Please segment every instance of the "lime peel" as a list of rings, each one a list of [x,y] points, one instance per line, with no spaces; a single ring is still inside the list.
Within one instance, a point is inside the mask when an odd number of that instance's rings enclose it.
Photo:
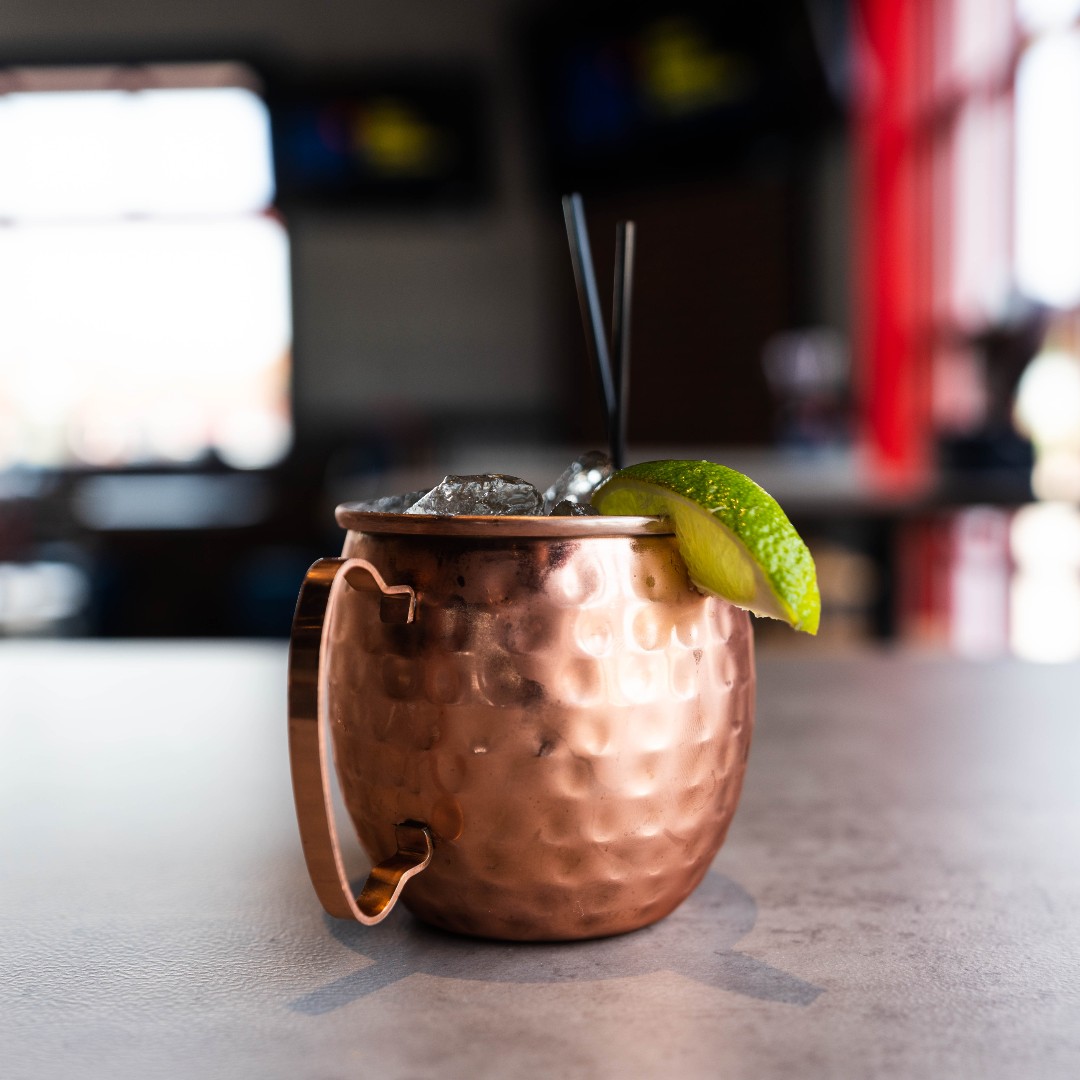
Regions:
[[[723,465],[705,461],[666,460],[640,463],[617,472],[593,494],[592,505],[604,515],[652,515],[668,517],[673,521],[676,539],[693,584],[702,592],[717,595],[756,614],[776,618],[812,635],[817,632],[820,616],[820,598],[812,556],[776,500],[748,477]]]

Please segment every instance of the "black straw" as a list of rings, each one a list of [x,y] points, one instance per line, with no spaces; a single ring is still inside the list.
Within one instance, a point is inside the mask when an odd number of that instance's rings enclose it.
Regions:
[[[614,378],[616,401],[612,459],[617,469],[623,468],[626,454],[629,388],[630,322],[633,271],[635,248],[635,224],[631,221],[622,221],[617,224],[612,323],[612,352],[614,360]]]
[[[606,412],[606,425],[612,460],[617,461],[621,455],[618,443],[618,400],[602,320],[599,299],[581,196],[576,193],[562,198],[562,206],[569,240],[571,257],[588,352],[599,379]]]

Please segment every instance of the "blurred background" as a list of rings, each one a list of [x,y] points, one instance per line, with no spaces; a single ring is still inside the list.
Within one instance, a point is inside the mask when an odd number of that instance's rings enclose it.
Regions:
[[[631,457],[706,456],[747,472],[779,499],[815,550],[826,610],[816,648],[888,641],[981,658],[1080,659],[1080,0],[759,0],[754,5],[671,0],[342,3],[7,0],[0,38],[0,636],[285,637],[304,568],[340,548],[335,504],[433,484],[446,472],[510,471],[544,488],[579,451],[604,444],[600,405],[584,347],[558,198],[582,191],[607,305],[617,220],[638,222],[629,430]],[[759,621],[762,648],[806,648],[810,641]]]

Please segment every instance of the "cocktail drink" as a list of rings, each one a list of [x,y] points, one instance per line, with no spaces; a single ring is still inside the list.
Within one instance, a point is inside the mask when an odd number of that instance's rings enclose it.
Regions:
[[[509,939],[562,940],[622,933],[663,918],[697,886],[725,837],[740,794],[752,730],[755,677],[749,610],[816,633],[820,604],[812,558],[777,503],[747,477],[710,462],[658,461],[616,469],[624,460],[634,224],[618,227],[611,359],[603,332],[581,197],[566,196],[563,205],[586,337],[604,396],[611,458],[594,452],[573,463],[543,495],[523,480],[508,476],[448,477],[434,489],[338,508],[337,520],[347,531],[343,556],[314,564],[301,587],[290,650],[290,749],[298,817],[310,877],[328,913],[370,924],[383,918],[398,898],[425,920],[458,932]],[[376,865],[356,897],[343,868],[332,812],[325,716],[329,721],[341,790],[361,842]]]
[[[753,724],[754,683],[753,638],[746,607],[777,605],[776,593],[738,608],[699,580],[718,570],[696,560],[685,508],[647,503],[658,495],[638,468],[619,473],[599,489],[597,503],[646,504],[652,514],[583,514],[588,495],[548,492],[547,506],[570,504],[556,516],[519,512],[526,494],[493,477],[504,506],[492,507],[485,489],[456,506],[498,512],[449,514],[465,486],[449,479],[425,503],[414,494],[389,503],[339,506],[336,519],[347,532],[341,558],[317,562],[301,591],[290,662],[290,730],[298,814],[312,880],[328,912],[372,924],[384,916],[398,895],[420,918],[453,931],[505,939],[560,940],[622,933],[664,917],[699,884],[723,840],[739,799]],[[345,878],[329,805],[326,724],[348,813],[376,869],[356,898]],[[718,572],[739,584],[741,568],[723,565]]]

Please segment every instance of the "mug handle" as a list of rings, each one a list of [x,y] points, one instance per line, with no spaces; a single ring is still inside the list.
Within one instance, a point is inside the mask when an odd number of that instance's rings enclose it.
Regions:
[[[417,597],[410,585],[387,586],[376,568],[366,560],[357,558],[324,558],[312,564],[301,587],[293,620],[288,665],[289,748],[293,789],[301,841],[308,872],[321,904],[330,915],[374,926],[389,914],[407,881],[428,866],[434,849],[430,831],[422,822],[406,821],[394,825],[398,848],[394,855],[373,867],[360,894],[354,898],[343,864],[334,817],[329,781],[327,736],[320,718],[322,707],[322,656],[326,633],[326,618],[334,587],[339,578],[355,588],[376,587],[382,595],[383,621],[413,622]]]

